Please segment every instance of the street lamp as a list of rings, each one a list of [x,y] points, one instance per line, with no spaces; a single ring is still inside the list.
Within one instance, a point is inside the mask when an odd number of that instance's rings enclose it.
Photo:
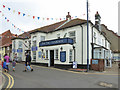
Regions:
[[[88,17],[89,19],[88,12],[88,0],[87,1],[87,73],[89,70],[89,26]]]

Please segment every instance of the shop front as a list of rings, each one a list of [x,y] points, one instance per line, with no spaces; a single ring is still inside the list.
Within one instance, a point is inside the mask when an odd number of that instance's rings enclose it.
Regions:
[[[69,38],[63,38],[59,39],[56,39],[47,41],[43,41],[39,43],[38,56],[38,60],[40,63],[44,63],[48,65],[49,66],[55,66],[53,67],[64,65],[71,65],[71,63],[69,61],[69,55],[70,57],[69,52],[72,48],[73,50],[72,46],[73,48],[73,40]]]

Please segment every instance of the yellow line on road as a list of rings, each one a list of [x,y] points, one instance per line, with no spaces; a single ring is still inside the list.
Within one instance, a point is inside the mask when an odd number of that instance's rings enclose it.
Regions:
[[[9,81],[8,84],[5,90],[7,90],[9,87],[9,89],[13,87],[14,83],[14,80],[12,76],[8,73],[3,73],[8,77]]]

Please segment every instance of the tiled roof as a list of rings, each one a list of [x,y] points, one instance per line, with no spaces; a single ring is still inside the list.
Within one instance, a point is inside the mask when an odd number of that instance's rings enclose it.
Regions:
[[[80,19],[76,18],[78,19],[74,19],[69,21],[65,20],[54,24],[49,25],[39,28],[36,29],[31,31],[31,33],[38,32],[38,31],[47,33],[51,32],[65,28],[77,25],[82,24],[88,22],[86,20]]]
[[[8,46],[11,44],[12,44],[12,39],[11,41],[12,37],[15,37],[16,35],[11,33],[10,30],[8,30],[0,35],[3,37],[0,39],[0,46],[3,46],[1,47],[9,45]]]

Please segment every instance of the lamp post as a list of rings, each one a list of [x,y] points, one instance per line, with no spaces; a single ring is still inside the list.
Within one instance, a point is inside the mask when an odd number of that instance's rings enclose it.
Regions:
[[[87,73],[89,70],[89,26],[88,17],[89,19],[88,12],[88,0],[87,1]]]

